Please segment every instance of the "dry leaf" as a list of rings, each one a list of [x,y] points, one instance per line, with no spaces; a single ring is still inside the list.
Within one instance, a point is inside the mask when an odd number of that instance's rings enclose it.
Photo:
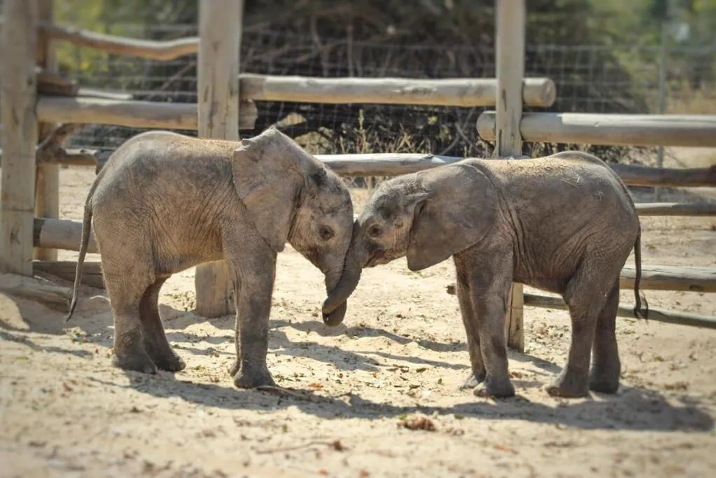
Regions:
[[[414,417],[412,418],[407,418],[399,423],[399,425],[406,428],[410,430],[416,430],[435,431],[436,427],[432,421],[426,417]]]

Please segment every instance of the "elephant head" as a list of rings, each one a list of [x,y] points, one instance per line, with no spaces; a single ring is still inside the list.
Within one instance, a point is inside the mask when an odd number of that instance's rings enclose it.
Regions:
[[[346,258],[343,277],[324,303],[323,312],[329,314],[347,299],[358,284],[362,268],[383,264],[407,255],[408,268],[413,271],[421,270],[436,264],[479,242],[494,224],[497,214],[498,203],[496,190],[490,179],[473,165],[465,162],[398,177],[383,183],[370,199],[354,225],[352,242]]]
[[[350,195],[342,180],[288,137],[273,127],[258,136],[243,140],[241,146],[233,154],[232,164],[235,187],[257,230],[271,248],[277,252],[282,251],[287,241],[299,252],[324,273],[327,293],[332,294],[342,275],[345,259],[351,240],[353,221],[353,213]],[[345,300],[329,313],[323,315],[324,322],[329,325],[340,324],[347,308]]]

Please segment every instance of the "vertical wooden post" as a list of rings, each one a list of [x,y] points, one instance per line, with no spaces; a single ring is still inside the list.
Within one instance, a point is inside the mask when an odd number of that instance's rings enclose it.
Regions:
[[[59,218],[59,164],[42,164],[37,167],[35,210],[35,216],[55,219]],[[53,42],[41,34],[38,40],[37,51],[37,64],[47,71],[56,72],[57,68],[55,49]],[[40,22],[52,23],[53,19],[53,0],[38,0],[38,17]],[[36,248],[34,254],[35,259],[42,260],[57,260],[57,250]],[[43,139],[53,130],[56,125],[52,123],[40,123],[39,128],[39,140]]]
[[[37,135],[35,59],[37,40],[37,3],[33,0],[4,0],[4,22],[0,44],[1,90],[0,99],[3,128],[2,133],[3,156],[0,189],[0,269],[9,272],[32,276],[33,228],[36,166],[35,157]]]
[[[200,43],[198,55],[198,113],[199,137],[235,140],[239,140],[239,84],[238,80],[243,0],[200,0],[199,9],[199,25]],[[205,317],[215,317],[231,313],[233,306],[231,286],[226,265],[223,261],[197,266],[195,277],[197,312]]]
[[[522,114],[522,95],[524,71],[525,31],[526,11],[525,0],[496,0],[496,67],[497,87],[496,110],[496,152],[499,157],[521,156],[522,152],[522,140],[519,128]],[[521,284],[513,284],[506,316],[505,327],[508,346],[521,352],[524,351],[523,308],[523,288]]]

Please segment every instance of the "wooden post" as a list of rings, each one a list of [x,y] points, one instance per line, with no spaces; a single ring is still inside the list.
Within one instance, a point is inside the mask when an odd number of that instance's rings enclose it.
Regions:
[[[198,57],[198,125],[199,137],[235,140],[239,140],[239,83],[238,78],[243,0],[200,0],[199,25],[200,41]],[[195,277],[197,312],[205,317],[215,317],[228,314],[232,311],[233,302],[231,288],[226,265],[223,261],[197,266]]]
[[[59,164],[38,164],[37,170],[35,208],[35,216],[55,219],[59,218]],[[57,72],[57,67],[55,49],[52,41],[45,35],[39,35],[37,49],[37,65],[49,72]],[[53,17],[53,0],[38,0],[39,22],[52,23]],[[58,253],[56,249],[35,249],[34,257],[39,260],[56,261]],[[43,140],[56,126],[52,123],[39,123],[39,141]]]
[[[525,39],[525,0],[496,0],[496,67],[497,87],[496,110],[496,154],[500,157],[520,156],[522,152],[522,140],[520,132],[520,121],[522,116]],[[513,284],[505,320],[505,328],[508,346],[521,352],[524,351],[523,310],[523,288],[521,284]]]
[[[35,112],[36,90],[35,65],[38,9],[36,1],[18,0],[4,0],[4,22],[0,44],[2,74],[0,100],[1,105],[3,158],[1,181],[0,214],[0,269],[8,272],[32,276],[33,242],[33,224],[36,174],[35,153],[37,138],[37,118]]]

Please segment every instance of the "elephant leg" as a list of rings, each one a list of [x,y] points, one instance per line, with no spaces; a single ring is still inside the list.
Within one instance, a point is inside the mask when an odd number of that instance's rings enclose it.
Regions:
[[[143,283],[140,278],[129,273],[123,274],[115,274],[103,261],[105,284],[109,295],[114,318],[114,347],[113,364],[119,368],[146,373],[156,373],[157,368],[145,349],[144,345],[140,315],[140,305],[144,291],[148,286],[149,280]],[[132,280],[126,280],[125,277],[132,277]]]
[[[478,342],[485,370],[485,380],[473,390],[477,396],[510,397],[516,393],[509,376],[504,324],[504,319],[512,278],[512,259],[510,250],[506,250],[503,245],[497,246],[482,245],[481,252],[467,251],[466,274],[470,292],[473,314],[471,324],[477,323]],[[473,254],[472,260],[468,257]]]
[[[502,290],[487,292],[484,296],[477,298],[473,295],[473,299],[476,303],[476,312],[479,318],[478,325],[481,350],[486,372],[484,381],[475,390],[475,394],[479,396],[510,397],[515,395],[515,389],[511,382],[508,371],[508,365],[504,326],[504,318],[506,310],[506,300],[510,289],[509,284]]]
[[[550,395],[564,397],[583,397],[588,395],[589,387],[589,369],[592,346],[595,334],[595,329],[598,316],[604,305],[606,296],[609,289],[600,285],[600,278],[593,273],[599,269],[590,266],[586,260],[579,268],[568,284],[564,295],[564,299],[568,306],[571,319],[572,330],[570,347],[567,362],[559,377],[545,389]],[[614,281],[609,281],[610,288]]]
[[[236,309],[236,340],[237,360],[232,370],[235,385],[240,388],[253,388],[264,385],[275,385],[267,366],[266,359],[268,348],[268,338],[269,320],[275,276],[276,260],[276,253],[269,249],[264,241],[245,241],[240,245],[227,241],[225,247],[230,274],[233,278]]]
[[[616,392],[619,386],[620,368],[620,362],[615,330],[617,309],[619,304],[619,282],[617,281],[610,292],[606,302],[598,315],[593,345],[592,363],[589,380],[589,388],[593,391],[612,394]]]
[[[456,269],[457,294],[462,318],[466,333],[468,350],[471,364],[471,372],[460,388],[463,389],[473,389],[484,381],[486,372],[480,349],[478,326],[478,318],[475,314],[472,302],[464,258],[455,256],[454,260]]]
[[[182,370],[186,367],[184,362],[172,349],[167,340],[158,309],[158,299],[161,287],[167,278],[160,278],[150,286],[146,290],[140,302],[140,314],[144,347],[150,357],[154,363],[159,369],[174,372]]]

